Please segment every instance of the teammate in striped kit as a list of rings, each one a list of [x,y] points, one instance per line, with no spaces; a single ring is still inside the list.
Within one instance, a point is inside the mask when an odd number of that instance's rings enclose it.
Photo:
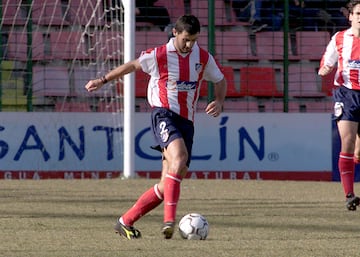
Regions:
[[[194,134],[194,114],[200,90],[201,80],[205,80],[214,82],[214,100],[208,104],[205,110],[210,116],[217,117],[221,112],[226,93],[227,84],[223,74],[211,54],[198,46],[197,41],[200,31],[200,22],[194,15],[184,15],[178,19],[173,30],[174,37],[170,39],[168,43],[142,52],[139,58],[119,66],[101,78],[89,81],[85,87],[90,92],[98,89],[107,82],[140,69],[151,76],[148,86],[147,95],[148,101],[152,107],[152,128],[155,138],[156,144],[153,148],[162,152],[162,175],[160,181],[141,195],[133,206],[121,216],[114,227],[116,232],[129,239],[141,238],[141,232],[133,227],[134,223],[146,214],[164,202],[164,214],[162,232],[166,240],[172,238],[175,224],[177,204],[180,196],[180,184],[187,172],[189,167]]]
[[[352,26],[346,30],[338,32],[332,37],[328,45],[320,63],[319,75],[324,76],[328,74],[334,69],[337,63],[337,71],[335,77],[334,84],[338,87],[333,91],[334,107],[334,117],[336,120],[341,142],[341,150],[338,164],[342,185],[346,199],[346,206],[348,210],[355,211],[360,202],[360,198],[354,195],[354,182],[355,164],[360,162],[360,130],[359,126],[360,118],[360,0],[351,0],[348,5],[349,11],[349,20]]]

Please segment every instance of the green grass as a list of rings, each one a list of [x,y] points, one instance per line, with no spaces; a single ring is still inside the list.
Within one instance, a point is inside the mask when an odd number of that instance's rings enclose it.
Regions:
[[[24,180],[0,180],[0,256],[14,257],[69,256],[102,256],[174,257],[267,256],[285,257],[302,256],[330,257],[335,256],[360,256],[360,209],[356,212],[347,212],[340,183],[330,182],[251,181],[215,180],[184,180],[178,210],[178,220],[183,215],[190,212],[199,212],[207,218],[210,224],[210,231],[207,241],[190,241],[181,239],[177,232],[171,240],[164,240],[161,235],[162,215],[162,205],[136,223],[136,227],[143,233],[143,239],[129,241],[114,234],[113,225],[117,217],[135,202],[138,196],[157,181],[144,179],[130,180],[112,179],[114,180],[44,180],[38,181]]]

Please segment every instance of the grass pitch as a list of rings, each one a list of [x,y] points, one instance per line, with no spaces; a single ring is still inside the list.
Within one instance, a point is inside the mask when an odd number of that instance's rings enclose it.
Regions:
[[[334,182],[254,181],[214,180],[184,180],[178,210],[178,221],[184,213],[199,212],[209,220],[210,232],[207,241],[190,241],[182,239],[177,232],[171,240],[164,240],[161,233],[163,206],[159,207],[136,223],[136,227],[142,232],[143,239],[128,241],[114,233],[113,226],[118,216],[133,204],[138,196],[158,181],[141,179],[131,180],[111,179],[113,180],[42,180],[38,181],[24,180],[0,180],[0,256],[13,257],[40,257],[44,256],[71,257],[95,256],[170,257],[272,256],[276,257],[313,256],[320,257],[343,256],[360,256],[360,210],[351,213],[345,209],[345,202],[340,183]],[[357,184],[356,192],[360,192]]]

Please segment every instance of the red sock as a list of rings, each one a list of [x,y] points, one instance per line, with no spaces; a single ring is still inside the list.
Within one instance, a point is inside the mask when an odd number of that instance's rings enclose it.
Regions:
[[[339,156],[339,161],[338,163],[341,180],[345,195],[345,196],[349,194],[354,194],[354,176],[355,164],[353,158],[353,154],[343,153],[341,152]]]
[[[145,192],[141,195],[137,201],[126,213],[121,216],[124,223],[124,225],[131,226],[139,219],[147,213],[159,205],[163,200],[163,196],[159,190],[158,191],[158,186],[156,183],[156,185]]]
[[[164,181],[164,222],[175,222],[177,205],[180,195],[180,186],[182,179],[182,177],[178,175],[174,174],[167,174]]]

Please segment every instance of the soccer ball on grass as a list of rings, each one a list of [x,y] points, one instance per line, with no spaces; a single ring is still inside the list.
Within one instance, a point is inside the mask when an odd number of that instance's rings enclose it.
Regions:
[[[194,240],[204,240],[207,238],[209,231],[209,224],[206,218],[200,214],[196,213],[191,213],[182,217],[180,221],[179,222],[179,230],[180,234],[183,239]]]

